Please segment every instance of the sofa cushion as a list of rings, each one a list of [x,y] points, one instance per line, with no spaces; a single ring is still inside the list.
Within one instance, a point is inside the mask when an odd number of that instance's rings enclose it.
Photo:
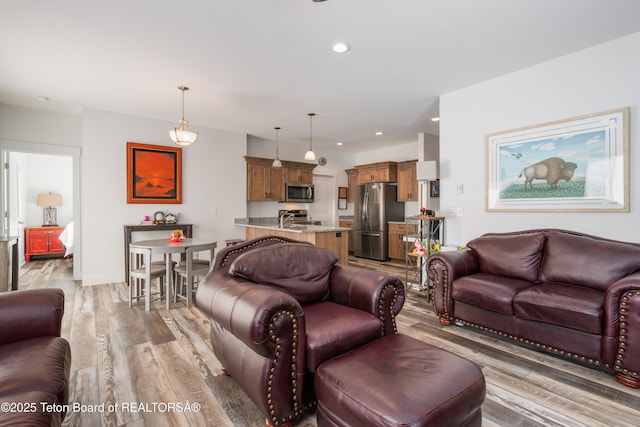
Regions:
[[[54,394],[57,398],[59,403],[68,403],[68,382],[71,358],[69,343],[62,337],[39,337],[0,346],[0,391],[0,399],[6,395],[37,390]]]
[[[507,235],[485,235],[471,241],[466,245],[474,251],[478,259],[481,272],[502,276],[506,276],[533,282],[538,280],[539,271],[543,253],[543,248],[545,241],[545,236],[541,233],[528,233],[530,234]]]
[[[463,302],[502,314],[513,315],[513,300],[516,294],[532,286],[538,286],[530,282],[508,277],[484,273],[479,273],[468,276],[464,276],[453,281],[452,286],[452,298],[457,301]]]
[[[581,235],[575,235],[554,230],[548,232],[547,242],[540,277],[540,281],[585,286],[603,291],[616,281],[640,269],[640,247],[627,243],[602,240],[598,238]]]
[[[319,365],[325,361],[359,347],[382,336],[380,320],[371,313],[328,301],[308,305],[304,307],[306,334],[306,355],[307,369],[311,372],[315,372]]]
[[[337,256],[327,249],[306,244],[288,243],[282,243],[254,249],[243,254],[234,260],[229,269],[229,274],[245,278],[257,284],[269,285],[288,293],[298,300],[302,304],[319,301],[326,298],[329,292],[329,278],[332,268],[338,260]]]
[[[514,297],[514,314],[521,319],[543,322],[577,330],[582,332],[603,335],[604,301],[604,292],[588,288],[577,286],[550,284],[541,284],[521,291]]]

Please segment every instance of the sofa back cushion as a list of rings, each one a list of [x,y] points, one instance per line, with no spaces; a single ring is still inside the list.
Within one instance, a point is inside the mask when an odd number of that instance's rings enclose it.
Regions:
[[[329,293],[329,277],[332,269],[338,260],[337,256],[327,249],[301,243],[282,243],[254,249],[243,254],[234,260],[229,269],[231,275],[242,277],[255,283],[274,287],[291,295],[302,304],[320,301],[326,299]]]
[[[466,246],[475,251],[479,262],[480,272],[510,277],[533,282],[538,280],[545,239],[545,235],[541,232],[523,234],[491,234],[482,236],[469,242]]]
[[[551,229],[548,234],[544,260],[543,260],[540,278],[542,282],[551,282],[584,286],[604,291],[617,280],[634,272],[640,270],[640,246],[628,243],[605,240],[585,235],[576,235]]]

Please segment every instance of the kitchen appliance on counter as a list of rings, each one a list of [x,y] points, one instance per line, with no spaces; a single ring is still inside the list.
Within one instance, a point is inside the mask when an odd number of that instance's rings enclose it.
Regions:
[[[314,202],[315,189],[313,184],[291,184],[287,183],[285,186],[285,202],[311,203]]]
[[[388,260],[388,234],[387,230],[389,221],[404,221],[404,202],[397,202],[397,185],[390,183],[369,183],[355,186],[355,219],[354,242],[354,256],[382,261]]]

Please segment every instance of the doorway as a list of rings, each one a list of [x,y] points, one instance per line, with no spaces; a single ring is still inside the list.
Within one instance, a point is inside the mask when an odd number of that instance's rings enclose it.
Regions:
[[[73,253],[73,274],[75,280],[81,280],[80,233],[80,148],[78,147],[0,140],[0,147],[5,165],[1,187],[3,204],[2,208],[5,216],[2,233],[6,235],[18,236],[20,264],[24,263],[24,227],[42,225],[42,208],[36,205],[37,194],[42,193],[55,192],[63,196],[63,205],[57,209],[58,225],[65,226],[72,222],[75,228],[72,241]]]
[[[336,225],[337,223],[336,209],[337,197],[335,180],[336,176],[326,175],[317,175],[313,174],[313,181],[315,189],[315,201],[311,205],[309,215],[315,221],[322,221],[322,225]]]

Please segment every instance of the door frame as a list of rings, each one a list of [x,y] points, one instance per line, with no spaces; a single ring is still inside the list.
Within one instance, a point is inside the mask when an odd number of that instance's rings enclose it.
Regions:
[[[81,172],[81,147],[10,140],[0,139],[0,150],[2,155],[2,159],[9,159],[10,152],[48,155],[67,156],[72,158],[73,217],[74,227],[74,243],[73,276],[74,280],[81,280],[82,276],[82,260],[81,231],[82,227],[81,208],[81,186],[80,182]],[[10,209],[9,203],[10,195],[6,193],[9,191],[9,183],[3,179],[3,183],[0,187],[0,198],[2,202],[1,208],[7,213]],[[7,222],[3,222],[2,233],[8,233],[9,221],[7,218]],[[6,200],[7,206],[4,206]]]

